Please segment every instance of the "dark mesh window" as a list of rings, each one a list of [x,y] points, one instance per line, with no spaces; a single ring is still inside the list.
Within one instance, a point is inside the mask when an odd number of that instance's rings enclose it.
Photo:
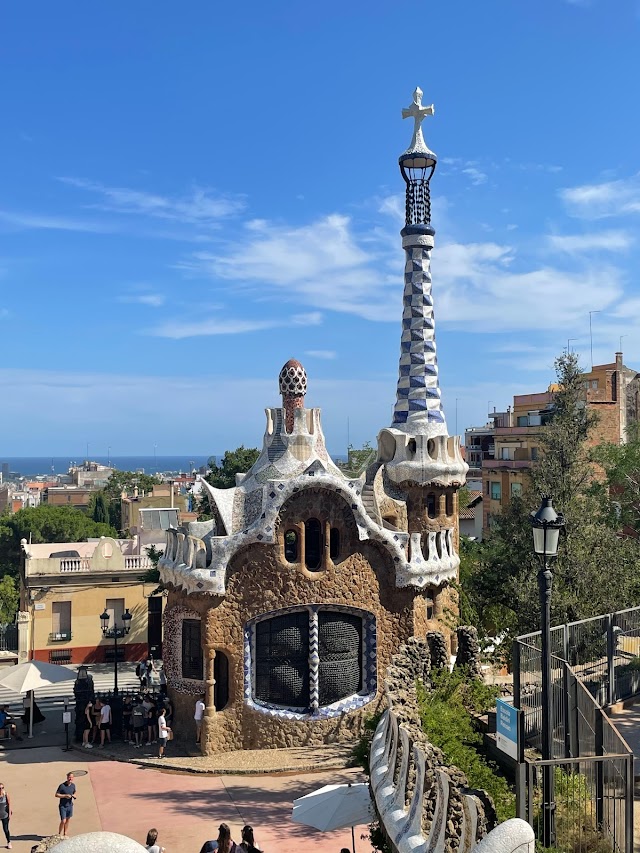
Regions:
[[[318,616],[319,642],[319,702],[322,707],[358,692],[362,687],[361,651],[362,647],[362,619],[354,615],[342,613],[319,611]]]
[[[298,708],[307,708],[309,703],[309,674],[308,667],[309,645],[309,615],[306,610],[258,622],[256,626],[256,672],[255,695],[256,699],[283,706]]]
[[[203,677],[203,657],[201,639],[201,621],[197,619],[185,619],[182,623],[182,677],[187,678],[201,680]]]
[[[310,518],[305,523],[305,559],[306,567],[311,570],[316,570],[320,568],[322,559],[322,531],[319,519]]]

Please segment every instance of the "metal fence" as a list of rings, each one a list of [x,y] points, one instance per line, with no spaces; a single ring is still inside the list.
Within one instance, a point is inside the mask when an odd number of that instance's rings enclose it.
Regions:
[[[550,761],[527,757],[520,770],[518,806],[519,814],[533,826],[539,840],[542,836],[542,767],[550,765],[554,767],[552,799],[555,818],[555,849],[574,851],[612,850],[616,853],[630,853],[633,849],[633,754],[603,709],[607,705],[639,692],[640,669],[636,669],[640,647],[640,607],[554,628],[551,633],[552,757]],[[542,715],[541,665],[541,634],[537,633],[517,638],[514,647],[514,705],[522,710],[522,728],[525,746],[540,751]]]
[[[1,625],[0,623],[0,651],[4,651],[17,652],[18,648],[18,628],[17,624],[9,624]]]
[[[640,693],[640,606],[551,628],[551,654],[569,664],[599,705],[604,707]],[[541,638],[540,631],[517,638],[514,647],[514,691],[520,689],[522,694],[539,695],[541,684],[540,658]]]

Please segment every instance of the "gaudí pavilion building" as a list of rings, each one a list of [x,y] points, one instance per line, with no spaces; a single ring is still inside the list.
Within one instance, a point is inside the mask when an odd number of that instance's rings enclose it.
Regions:
[[[384,675],[394,653],[411,637],[439,629],[450,642],[452,590],[459,566],[457,492],[468,470],[460,452],[459,438],[448,435],[439,386],[430,262],[435,233],[431,223],[430,184],[437,158],[424,142],[421,122],[434,108],[421,104],[422,92],[416,88],[411,106],[401,113],[415,125],[410,146],[398,159],[406,190],[406,223],[401,234],[405,258],[399,375],[392,423],[379,431],[377,459],[359,479],[350,479],[330,460],[318,408],[306,408],[307,375],[299,361],[289,360],[278,374],[282,405],[266,409],[266,427],[259,459],[230,489],[208,488],[214,519],[168,532],[166,550],[160,562],[161,580],[169,590],[164,622],[164,660],[168,686],[179,720],[192,717],[195,696],[204,695],[206,708],[202,741],[202,752],[309,745],[353,739],[359,733],[364,715],[376,709],[384,692]]]

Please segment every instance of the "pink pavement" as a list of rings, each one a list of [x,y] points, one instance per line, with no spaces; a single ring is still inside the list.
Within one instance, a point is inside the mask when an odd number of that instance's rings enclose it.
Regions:
[[[3,752],[0,758],[1,775],[13,800],[12,833],[15,837],[13,847],[18,853],[29,851],[38,837],[57,831],[58,820],[54,791],[68,769],[87,769],[88,775],[77,779],[78,797],[70,829],[72,834],[101,829],[122,833],[143,843],[149,828],[156,827],[159,832],[158,842],[170,853],[198,853],[205,840],[217,837],[217,826],[224,821],[230,825],[233,839],[240,842],[240,829],[249,822],[256,830],[256,842],[268,853],[305,847],[321,853],[338,853],[343,846],[351,849],[351,829],[325,833],[291,822],[292,800],[327,784],[363,780],[363,775],[356,770],[269,776],[208,776],[159,770],[95,758],[75,751],[66,755],[59,747]],[[364,827],[356,827],[356,853],[373,853]]]

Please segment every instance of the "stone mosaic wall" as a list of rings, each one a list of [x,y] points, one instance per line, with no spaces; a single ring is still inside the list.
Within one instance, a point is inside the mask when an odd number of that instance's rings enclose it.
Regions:
[[[422,728],[415,686],[417,678],[428,684],[433,650],[438,654],[444,645],[432,636],[430,642],[412,636],[394,657],[388,670],[386,695],[388,706],[379,723],[372,742],[370,757],[370,782],[377,815],[394,853],[509,853],[513,851],[533,853],[535,846],[533,830],[524,821],[513,819],[496,828],[497,819],[492,801],[486,792],[469,788],[466,776],[456,768],[445,764],[443,754],[429,742]]]

